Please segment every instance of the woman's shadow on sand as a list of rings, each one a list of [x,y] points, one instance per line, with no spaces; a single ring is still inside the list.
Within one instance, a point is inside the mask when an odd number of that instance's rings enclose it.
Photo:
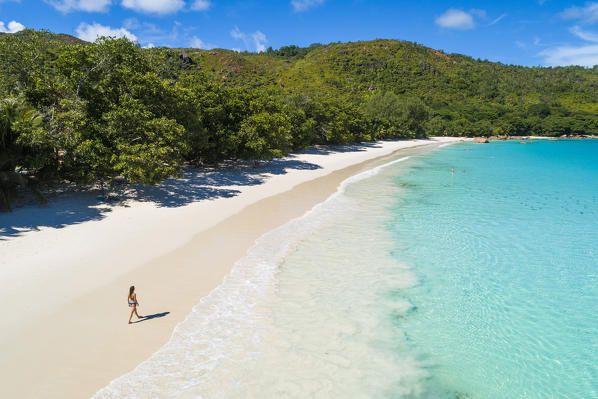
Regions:
[[[131,322],[131,324],[138,323],[153,319],[167,316],[170,312],[161,312],[163,313],[158,313],[150,315],[143,316],[141,319],[134,321]]]

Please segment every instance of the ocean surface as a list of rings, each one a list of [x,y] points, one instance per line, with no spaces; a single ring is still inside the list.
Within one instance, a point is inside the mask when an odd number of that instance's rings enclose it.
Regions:
[[[410,156],[402,156],[344,181],[337,193],[305,215],[261,237],[222,284],[196,306],[186,320],[177,327],[169,343],[133,371],[117,379],[96,394],[94,398],[302,398],[394,398],[421,399],[598,398],[598,141],[538,141],[528,145],[504,141],[481,145],[461,143]]]

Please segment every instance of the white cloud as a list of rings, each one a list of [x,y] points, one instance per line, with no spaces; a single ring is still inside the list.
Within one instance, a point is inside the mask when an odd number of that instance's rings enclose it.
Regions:
[[[435,20],[436,24],[444,28],[464,30],[472,29],[476,27],[476,22],[483,20],[488,21],[488,16],[486,11],[482,9],[471,9],[467,11],[456,9],[448,9],[445,13],[439,16]],[[507,13],[503,13],[488,23],[486,26],[492,26],[498,23],[508,15]]]
[[[237,39],[246,40],[246,37],[244,33],[242,33],[238,27],[239,26],[235,26],[235,28],[230,32],[232,38]]]
[[[207,0],[195,0],[191,6],[191,10],[196,11],[203,11],[208,10],[211,6],[211,1]]]
[[[575,26],[571,28],[570,27],[570,32],[575,35],[584,40],[598,43],[598,34],[596,33],[582,30],[579,26]]]
[[[573,6],[565,10],[561,15],[565,19],[576,19],[585,24],[590,24],[598,22],[598,3],[594,2],[592,3],[586,3],[586,6],[584,7]]]
[[[324,3],[324,0],[291,0],[291,5],[292,5],[295,12],[302,12],[315,7],[319,6]]]
[[[137,18],[128,18],[123,21],[123,27],[127,29],[134,30],[140,28],[141,26]]]
[[[111,4],[112,0],[45,0],[46,2],[59,11],[63,13],[66,13],[74,11],[97,12],[106,12]]]
[[[575,46],[567,45],[548,48],[538,54],[545,58],[546,64],[555,66],[576,65],[591,67],[598,65],[598,43],[598,33],[582,29],[580,26],[576,25],[569,29],[570,33],[591,44],[586,44]],[[569,18],[581,19],[582,21],[588,21],[592,18],[591,7],[596,5],[596,17],[598,17],[598,3],[590,3],[581,10],[591,10],[581,16],[574,13],[579,11],[577,7],[573,7],[567,10]]]
[[[250,37],[239,29],[237,25],[230,33],[231,37],[238,40],[242,40],[244,42],[246,49],[254,47],[256,52],[262,52],[266,50],[265,45],[267,41],[266,35],[259,30],[251,34]]]
[[[580,47],[564,46],[547,49],[539,53],[539,55],[544,57],[547,64],[550,65],[555,66],[578,65],[590,67],[598,64],[598,45],[588,45]]]
[[[265,34],[258,30],[252,34],[252,38],[254,42],[255,46],[257,52],[262,52],[266,50],[265,43],[267,43],[267,40]]]
[[[144,13],[163,14],[161,15],[174,13],[182,9],[185,5],[184,0],[122,0],[121,4],[123,7],[131,9],[135,11]]]
[[[142,47],[142,48],[149,49],[153,48],[156,46],[152,43],[148,43],[148,44]]]
[[[91,26],[83,21],[76,29],[77,37],[83,40],[91,42],[95,41],[99,37],[105,36],[108,37],[114,37],[118,38],[125,37],[132,41],[137,41],[137,37],[123,27],[119,28],[112,28],[108,26],[104,26],[94,22]]]
[[[435,19],[435,23],[440,26],[444,28],[449,28],[453,29],[466,30],[471,29],[475,27],[475,23],[472,14],[465,12],[461,10],[454,9],[450,9]]]
[[[195,36],[194,35],[191,39],[190,43],[190,47],[194,48],[205,49],[206,49],[206,44],[199,38]]]
[[[517,47],[522,49],[527,47],[526,44],[518,40],[514,42]]]
[[[472,9],[468,12],[472,15],[474,15],[480,18],[486,18],[487,16],[487,14],[485,10],[479,9]]]
[[[158,35],[163,33],[164,31],[154,24],[146,22],[141,22],[136,18],[128,18],[123,21],[123,27],[130,31],[135,31],[133,30],[140,31],[144,36],[153,35]]]
[[[208,43],[206,43],[202,40],[196,36],[192,36],[190,43],[190,47],[194,48],[205,49],[211,49],[216,47],[215,45]]]
[[[5,33],[15,33],[25,29],[25,26],[22,24],[13,20],[9,22],[6,26],[4,22],[0,21],[0,32]]]
[[[499,22],[509,14],[506,13],[504,13],[498,17],[488,24],[490,26],[497,24]]]

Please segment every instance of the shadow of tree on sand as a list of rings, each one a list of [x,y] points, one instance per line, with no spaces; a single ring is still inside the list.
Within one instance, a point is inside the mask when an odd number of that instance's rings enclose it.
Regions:
[[[114,185],[109,189],[118,199],[114,202],[107,203],[102,200],[101,191],[97,189],[74,191],[59,194],[49,193],[50,202],[45,205],[28,205],[17,208],[8,213],[0,213],[0,241],[17,236],[25,232],[39,230],[44,227],[59,228],[84,222],[102,219],[111,212],[114,206],[124,206],[133,201],[152,203],[159,207],[178,207],[201,201],[234,197],[240,193],[240,187],[262,184],[269,175],[284,175],[290,170],[311,170],[320,169],[319,165],[299,160],[292,156],[261,163],[256,169],[251,161],[217,168],[185,169],[182,178],[165,179],[162,184],[154,186],[137,184],[127,185]]]
[[[355,143],[347,145],[336,145],[316,146],[300,151],[304,154],[327,155],[334,153],[356,152],[360,152],[365,151],[368,149],[377,148],[381,148],[380,144],[376,142],[364,142],[362,143]]]
[[[73,192],[61,195],[54,198],[50,197],[50,203],[42,205],[28,205],[14,209],[12,212],[0,213],[0,241],[5,240],[10,237],[15,237],[25,232],[39,230],[44,227],[61,228],[70,225],[77,224],[82,222],[102,219],[105,215],[112,210],[108,207],[96,207],[99,203],[97,197],[102,193],[98,190],[91,190],[87,192]]]
[[[185,170],[181,178],[165,179],[162,184],[154,186],[142,185],[131,185],[122,195],[128,199],[144,202],[151,202],[160,207],[179,207],[198,201],[232,197],[238,195],[241,191],[233,187],[252,186],[262,184],[269,175],[277,175],[286,174],[288,170],[311,170],[320,169],[319,165],[288,158],[283,158],[263,163],[255,169],[252,163],[243,162],[232,167],[209,169],[191,169]]]

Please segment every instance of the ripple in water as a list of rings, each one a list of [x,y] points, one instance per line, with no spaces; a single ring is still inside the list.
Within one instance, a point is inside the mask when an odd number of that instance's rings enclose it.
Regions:
[[[403,192],[390,210],[395,216],[391,227],[395,246],[404,249],[394,254],[404,262],[410,262],[421,283],[403,292],[420,310],[402,322],[402,327],[409,335],[413,352],[433,360],[432,378],[427,382],[444,390],[467,392],[471,398],[572,398],[579,399],[598,398],[598,256],[595,249],[598,244],[598,141],[546,141],[524,146],[511,142],[502,142],[479,146],[471,145],[454,146],[417,160],[418,173],[405,173],[394,178],[396,184],[417,184],[417,189]],[[446,173],[455,166],[455,174]]]

